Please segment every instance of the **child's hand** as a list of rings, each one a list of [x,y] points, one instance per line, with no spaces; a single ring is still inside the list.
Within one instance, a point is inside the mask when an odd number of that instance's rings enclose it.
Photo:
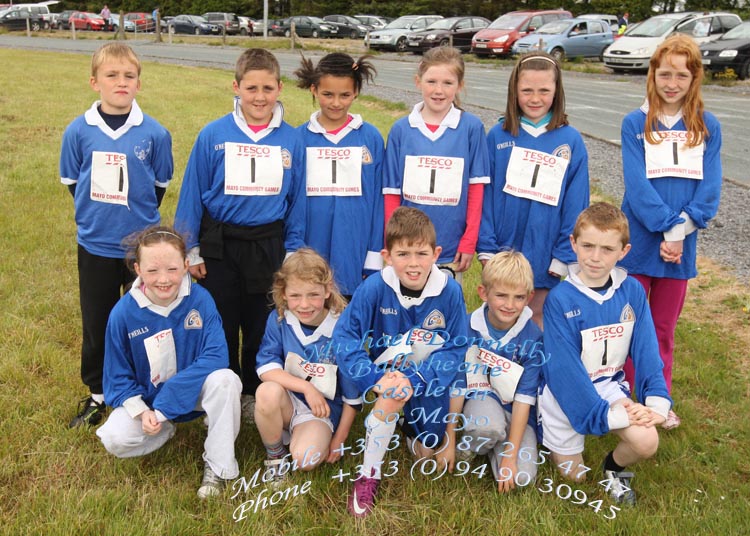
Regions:
[[[189,266],[188,270],[192,277],[198,280],[205,278],[207,272],[205,263],[200,263],[200,264]]]
[[[161,423],[157,419],[155,412],[149,409],[141,413],[140,415],[142,423],[142,428],[144,432],[148,435],[154,435],[158,434],[161,430]]]
[[[660,246],[660,257],[666,262],[681,264],[681,259],[683,251],[683,241],[663,241]]]
[[[457,252],[453,262],[455,265],[455,272],[463,272],[469,269],[474,256],[474,253],[465,253]]]
[[[329,447],[329,453],[326,462],[330,464],[336,463],[342,456],[341,445],[345,443],[346,437],[339,437],[336,433],[332,438]]]
[[[500,479],[498,483],[498,491],[501,493],[509,492],[515,488],[515,480],[517,472],[518,472],[516,459],[509,457],[503,457],[498,471]]]
[[[312,384],[308,384],[308,386],[304,393],[306,401],[314,416],[320,418],[327,418],[330,414],[330,408],[325,398]]]
[[[385,374],[378,380],[377,384],[380,388],[371,389],[379,396],[388,391],[388,398],[396,400],[400,402],[406,402],[411,398],[413,391],[410,380],[402,373],[398,371],[390,371]]]
[[[445,440],[449,443],[443,447],[440,452],[436,454],[436,460],[440,466],[447,466],[447,472],[452,473],[454,469],[456,455],[455,442],[448,439]]]

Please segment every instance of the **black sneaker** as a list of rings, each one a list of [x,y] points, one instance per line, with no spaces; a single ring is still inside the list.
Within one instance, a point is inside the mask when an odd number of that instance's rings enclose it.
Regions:
[[[79,402],[78,410],[78,414],[73,418],[69,424],[69,428],[74,428],[82,426],[92,426],[100,423],[106,409],[106,405],[104,402],[98,403],[90,396]]]
[[[605,488],[614,502],[626,506],[635,506],[636,502],[636,497],[635,493],[631,487],[631,481],[634,476],[632,472],[624,471],[620,472],[604,470],[606,484]]]

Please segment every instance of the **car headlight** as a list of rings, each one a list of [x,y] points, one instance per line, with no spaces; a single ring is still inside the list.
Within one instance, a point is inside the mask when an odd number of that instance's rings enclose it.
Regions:
[[[360,26],[362,25],[358,26],[357,25],[358,30],[362,32],[366,32],[367,30],[368,29],[364,26]]]
[[[724,50],[719,53],[719,57],[730,58],[736,57],[737,55],[737,50],[731,49],[727,50]]]
[[[325,30],[328,31],[332,29],[332,27],[327,25],[322,25],[320,26],[321,30]]]
[[[650,49],[647,47],[643,47],[637,49],[632,52],[632,55],[650,55],[651,53]]]
[[[507,35],[503,35],[505,36],[498,37],[492,40],[493,42],[498,43],[502,43],[508,40],[509,36]]]
[[[437,37],[437,35],[435,34],[428,34],[425,38],[425,40],[431,41],[436,39]]]

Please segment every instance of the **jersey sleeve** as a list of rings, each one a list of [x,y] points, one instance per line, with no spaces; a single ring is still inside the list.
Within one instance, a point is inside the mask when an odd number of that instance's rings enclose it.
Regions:
[[[187,245],[188,249],[198,246],[201,220],[205,209],[202,196],[209,188],[211,178],[214,172],[211,165],[211,153],[208,137],[204,129],[198,136],[192,150],[185,170],[175,215],[175,226],[179,231],[187,236]]]
[[[534,406],[535,405],[540,384],[542,379],[541,374],[541,368],[546,360],[542,335],[540,331],[534,340],[529,340],[531,344],[529,354],[520,362],[524,369],[517,386],[513,400]],[[524,341],[518,341],[522,346],[528,342]]]
[[[269,315],[267,319],[265,330],[256,358],[256,371],[259,376],[273,369],[283,369],[285,356],[282,337],[281,324],[278,320],[278,314],[274,309]],[[308,359],[311,356],[303,356]]]
[[[383,176],[383,193],[386,195],[391,194],[401,196],[403,180],[402,173],[403,166],[402,159],[401,150],[403,143],[401,139],[402,135],[402,129],[397,121],[390,130],[388,137],[384,155]]]
[[[155,186],[162,188],[166,188],[174,173],[174,166],[172,148],[172,139],[171,135],[166,129],[162,127],[158,137],[157,135],[154,140],[154,150],[152,158],[152,166],[155,177]]]
[[[709,131],[709,135],[705,141],[703,161],[703,178],[700,182],[692,199],[683,209],[698,228],[706,228],[708,223],[717,213],[719,204],[722,180],[722,169],[720,153],[722,142],[722,137],[720,125],[713,115],[706,113],[705,118]]]
[[[287,196],[287,212],[285,220],[285,246],[287,254],[295,251],[305,245],[304,241],[306,220],[306,204],[305,180],[306,158],[300,133],[294,130],[294,134],[297,138],[292,156],[291,176],[292,184]]]
[[[494,204],[496,193],[495,194],[496,181],[491,180],[484,187],[481,219],[476,250],[480,254],[480,258],[487,258],[499,250],[495,230],[494,221],[496,216]],[[489,154],[494,154],[495,140],[495,129],[493,128],[489,133],[486,140]],[[495,163],[494,159],[489,159],[489,173],[491,178],[495,178]]]
[[[59,167],[61,183],[67,185],[73,185],[77,183],[80,172],[83,162],[83,157],[80,147],[77,123],[73,121],[66,129],[63,135],[62,142]]]
[[[147,389],[139,384],[128,335],[128,329],[122,300],[127,299],[127,295],[121,299],[110,314],[106,329],[105,340],[105,351],[103,373],[103,387],[106,403],[115,408],[122,406],[124,402],[130,398],[147,395]]]
[[[375,188],[375,202],[372,208],[372,217],[371,226],[372,232],[369,241],[367,254],[363,271],[363,275],[368,275],[374,271],[379,270],[382,266],[382,260],[380,252],[383,248],[384,230],[384,197],[382,193],[383,185],[383,176],[384,140],[378,131],[373,127],[372,141],[369,148],[372,154],[374,170],[374,177],[376,181]]]

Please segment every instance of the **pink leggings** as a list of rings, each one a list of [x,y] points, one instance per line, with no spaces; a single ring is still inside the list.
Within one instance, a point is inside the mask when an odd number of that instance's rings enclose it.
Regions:
[[[675,328],[683,306],[686,294],[688,280],[679,279],[652,277],[638,274],[630,274],[642,284],[647,295],[654,323],[659,346],[660,355],[664,365],[663,371],[668,391],[671,393],[674,340]],[[634,388],[634,368],[630,358],[626,363],[625,368],[626,379]]]

